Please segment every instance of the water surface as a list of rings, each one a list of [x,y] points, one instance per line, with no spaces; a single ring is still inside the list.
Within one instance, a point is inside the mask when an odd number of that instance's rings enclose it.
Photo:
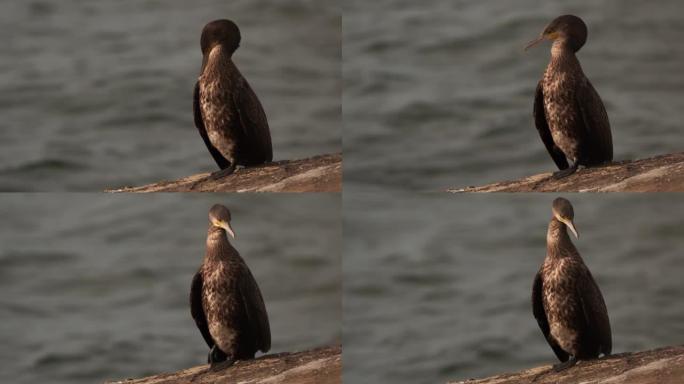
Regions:
[[[192,95],[202,60],[199,42],[202,26],[216,18],[231,18],[241,28],[242,42],[233,59],[264,105],[272,133],[275,160],[298,158],[341,150],[340,10],[335,1],[294,0],[287,3],[259,0],[189,2],[180,0],[130,1],[33,0],[29,1],[3,1],[0,5],[0,32],[4,42],[0,47],[0,190],[39,191],[70,190],[87,191],[159,181],[217,169],[195,128],[192,112]]]
[[[345,195],[344,294],[344,358],[346,382],[426,384],[493,375],[558,362],[546,342],[532,314],[530,298],[533,279],[545,256],[545,239],[553,195],[500,195],[423,196],[398,196],[392,199],[376,196],[357,197]],[[570,195],[580,238],[573,240],[603,292],[612,326],[614,354],[684,343],[684,284],[681,277],[684,266],[684,199],[677,195],[612,195]]]
[[[546,24],[559,15],[570,13],[583,17],[589,28],[588,44],[577,54],[585,72],[604,100],[612,127],[616,160],[641,158],[684,150],[682,123],[684,112],[684,3],[674,0],[652,3],[629,0],[554,2],[532,0],[496,2],[490,1],[451,1],[429,0],[418,3],[402,0],[381,0],[372,2],[351,0],[344,3],[343,40],[345,147],[345,186],[357,190],[435,190],[511,179],[556,169],[537,134],[532,117],[533,92],[549,60],[549,43],[525,53],[522,47],[540,33]]]
[[[341,342],[341,222],[339,198],[333,195],[289,196],[164,195],[160,194],[141,196],[70,194],[5,195],[0,200],[0,329],[0,383],[91,383],[174,371],[205,363],[208,349],[190,315],[188,299],[191,281],[204,256],[208,208],[215,203],[223,203],[231,209],[237,239],[231,241],[245,259],[260,287],[270,319],[272,335],[272,352],[294,351]]]

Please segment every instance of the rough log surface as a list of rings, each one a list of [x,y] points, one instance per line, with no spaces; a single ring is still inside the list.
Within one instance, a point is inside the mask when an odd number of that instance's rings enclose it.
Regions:
[[[527,177],[518,180],[501,182],[477,187],[471,187],[456,189],[449,189],[448,192],[680,192],[684,191],[684,152],[631,161],[618,162],[598,167],[581,169],[569,176],[561,179],[552,179],[552,173],[545,173]]]
[[[334,346],[300,352],[265,355],[253,360],[235,362],[234,366],[226,367],[217,366],[211,370],[208,365],[199,366],[172,373],[161,374],[139,379],[130,379],[106,383],[131,384],[179,384],[183,383],[204,384],[214,383],[269,384],[341,384],[342,365],[341,360],[341,346]]]
[[[504,374],[483,379],[472,379],[458,382],[454,384],[523,384],[527,383],[542,384],[677,384],[684,383],[684,346],[675,346],[640,352],[618,354],[591,361],[583,361],[572,367],[560,372],[553,371],[551,365],[539,367],[515,373]]]
[[[275,162],[255,167],[237,169],[233,174],[219,178],[211,176],[218,173],[203,173],[172,181],[167,181],[136,187],[126,187],[118,189],[107,190],[106,192],[137,192],[141,193],[154,192],[337,192],[341,191],[342,177],[342,153],[337,153],[296,160]]]

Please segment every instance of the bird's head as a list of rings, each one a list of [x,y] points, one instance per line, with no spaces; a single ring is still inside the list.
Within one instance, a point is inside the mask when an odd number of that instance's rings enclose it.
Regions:
[[[226,49],[231,55],[238,48],[241,40],[240,30],[234,22],[226,19],[212,21],[204,26],[201,36],[201,49],[203,55],[207,55],[215,46],[219,45]]]
[[[209,216],[210,224],[214,227],[222,229],[232,237],[235,238],[235,234],[230,224],[231,218],[231,213],[224,205],[216,204],[212,206],[209,212]]]
[[[552,211],[555,218],[556,219],[564,224],[572,231],[576,238],[579,238],[579,235],[576,229],[573,221],[574,217],[574,212],[572,204],[568,200],[564,198],[559,197],[554,200],[552,206]]]
[[[529,49],[545,40],[549,40],[554,42],[558,41],[562,42],[571,48],[576,53],[586,43],[588,32],[586,24],[579,17],[572,15],[563,15],[555,19],[549,24],[545,28],[539,37],[526,45],[525,50]]]

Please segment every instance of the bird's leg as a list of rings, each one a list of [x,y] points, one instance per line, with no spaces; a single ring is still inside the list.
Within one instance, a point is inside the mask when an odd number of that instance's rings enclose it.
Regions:
[[[552,177],[555,179],[561,179],[566,177],[574,173],[578,170],[578,166],[577,162],[573,162],[573,164],[569,167],[563,170],[559,171],[553,173]]]
[[[211,174],[210,179],[213,180],[218,180],[234,173],[236,169],[236,165],[235,161],[230,161],[230,166],[219,171]]]
[[[553,370],[556,372],[560,372],[569,368],[577,364],[578,360],[573,356],[567,361],[553,366]]]

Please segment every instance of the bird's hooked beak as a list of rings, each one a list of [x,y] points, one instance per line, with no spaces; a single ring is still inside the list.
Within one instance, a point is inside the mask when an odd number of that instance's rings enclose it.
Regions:
[[[235,238],[235,234],[229,222],[227,222],[222,220],[218,220],[213,222],[213,226],[219,227],[223,229],[233,238]]]
[[[579,235],[572,220],[564,219],[565,218],[560,218],[560,221],[564,223],[571,231],[575,236],[578,240],[579,239]]]
[[[542,33],[539,37],[534,40],[531,41],[525,46],[524,51],[526,51],[531,48],[537,45],[547,39],[550,40],[555,40],[557,36],[557,33],[547,34]]]

